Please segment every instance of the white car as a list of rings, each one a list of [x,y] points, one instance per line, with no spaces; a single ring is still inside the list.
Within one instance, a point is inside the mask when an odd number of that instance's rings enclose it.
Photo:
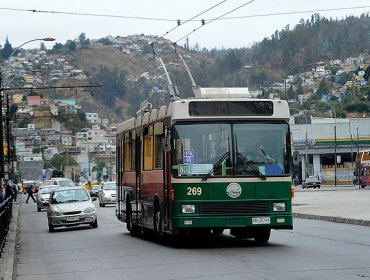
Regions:
[[[76,187],[76,185],[71,179],[63,178],[57,177],[59,178],[53,178],[46,180],[45,179],[44,185],[56,185],[60,187]]]
[[[104,207],[107,204],[115,204],[116,202],[116,182],[104,182],[102,185],[101,190],[100,188],[98,196],[99,198],[99,205],[100,207]]]
[[[51,193],[49,202],[44,204],[47,208],[47,213],[49,232],[53,232],[56,227],[66,227],[87,224],[94,228],[98,228],[96,209],[92,201],[97,199],[95,198],[91,199],[89,194],[83,187],[56,187]]]

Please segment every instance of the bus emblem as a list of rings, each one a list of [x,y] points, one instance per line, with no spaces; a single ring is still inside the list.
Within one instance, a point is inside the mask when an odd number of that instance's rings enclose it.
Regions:
[[[230,183],[227,187],[226,191],[227,195],[231,198],[236,198],[240,196],[242,191],[242,190],[241,186],[237,183]]]

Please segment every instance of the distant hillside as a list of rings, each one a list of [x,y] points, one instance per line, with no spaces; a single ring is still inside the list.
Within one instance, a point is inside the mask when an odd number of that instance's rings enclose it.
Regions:
[[[341,59],[349,57],[358,57],[361,53],[367,55],[370,47],[368,36],[370,21],[369,15],[363,15],[357,18],[352,16],[342,20],[324,18],[316,14],[306,21],[302,20],[294,27],[287,26],[283,30],[277,31],[269,37],[249,48],[221,50],[204,50],[177,48],[187,62],[197,84],[201,86],[252,86],[261,82],[271,83],[282,78],[273,73],[258,73],[244,70],[243,65],[268,66],[279,69],[285,74],[294,66],[322,61],[327,62],[333,59]],[[78,97],[78,101],[83,107],[85,111],[95,111],[105,117],[117,120],[130,116],[137,110],[141,100],[148,99],[155,105],[162,105],[168,98],[167,83],[159,62],[153,60],[153,55],[149,43],[154,41],[156,50],[168,68],[173,83],[177,85],[181,96],[186,97],[192,95],[190,81],[181,62],[176,56],[171,42],[154,36],[134,35],[126,37],[108,37],[97,40],[81,41],[71,47],[71,40],[65,45],[52,50],[52,52],[61,52],[73,58],[74,68],[82,69],[89,78],[90,83],[103,83],[103,93],[92,96],[87,93]]]

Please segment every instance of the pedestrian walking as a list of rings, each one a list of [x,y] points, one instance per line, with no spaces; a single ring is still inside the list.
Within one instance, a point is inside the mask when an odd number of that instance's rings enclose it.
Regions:
[[[34,202],[36,202],[34,197],[33,194],[33,188],[34,188],[32,184],[27,188],[28,197],[27,198],[26,202],[27,204],[30,197],[31,197]]]
[[[299,176],[295,175],[294,180],[294,186],[297,187],[298,183],[298,177]]]
[[[19,190],[19,188],[17,184],[15,183],[13,183],[13,198],[15,203],[17,201],[17,197]]]

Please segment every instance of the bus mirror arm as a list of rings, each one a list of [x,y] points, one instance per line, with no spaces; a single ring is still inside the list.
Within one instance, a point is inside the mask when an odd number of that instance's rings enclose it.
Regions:
[[[163,146],[164,151],[167,152],[171,151],[171,139],[169,131],[167,131],[167,134],[164,139]]]

